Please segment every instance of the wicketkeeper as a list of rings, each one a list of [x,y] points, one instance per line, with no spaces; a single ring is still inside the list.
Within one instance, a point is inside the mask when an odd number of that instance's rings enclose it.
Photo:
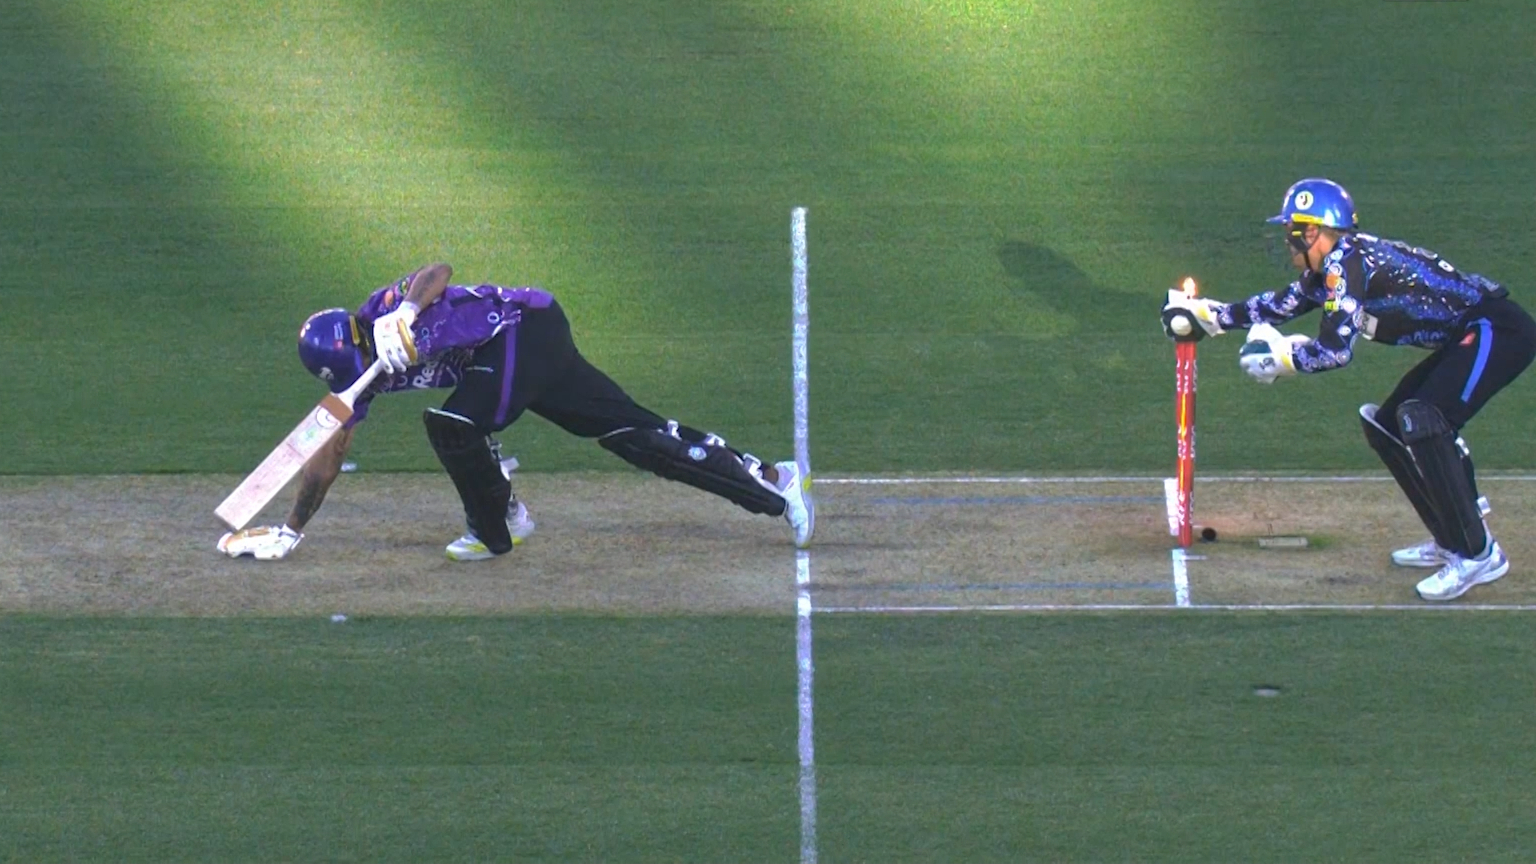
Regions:
[[[807,546],[815,528],[810,483],[793,460],[770,464],[728,446],[722,438],[669,420],[641,406],[577,351],[566,315],[551,294],[536,288],[450,285],[451,267],[437,262],[373,292],[354,314],[339,308],[314,312],[299,331],[298,348],[303,365],[337,392],[345,390],[379,357],[387,367],[357,399],[354,415],[332,442],[305,465],[296,502],[284,525],[248,529],[223,536],[217,547],[228,555],[280,560],[293,549],[339,473],[357,424],[366,417],[373,398],[382,393],[429,388],[453,388],[442,407],[424,411],[425,435],[462,500],[467,532],[445,548],[449,558],[458,561],[486,560],[510,551],[534,531],[526,506],[515,497],[493,436],[530,410],[577,436],[596,439],[601,446],[634,465],[725,498],[751,512],[787,518],[797,546]]]
[[[1432,352],[1409,371],[1383,403],[1362,405],[1359,412],[1366,439],[1381,458],[1432,536],[1428,541],[1392,552],[1392,561],[1399,566],[1437,568],[1416,586],[1425,600],[1448,601],[1507,573],[1510,564],[1485,523],[1486,501],[1478,494],[1472,460],[1459,431],[1492,397],[1522,373],[1536,356],[1536,323],[1502,286],[1480,275],[1463,272],[1432,251],[1360,232],[1351,195],[1331,180],[1312,178],[1291,185],[1279,213],[1267,221],[1283,225],[1290,259],[1302,276],[1282,291],[1267,291],[1232,305],[1171,292],[1163,313],[1165,329],[1175,309],[1189,312],[1208,336],[1239,328],[1248,328],[1248,340],[1240,352],[1240,366],[1264,384],[1292,374],[1326,372],[1349,364],[1357,337],[1391,345],[1415,346]],[[1323,312],[1317,338],[1283,334],[1273,326],[1320,307]]]

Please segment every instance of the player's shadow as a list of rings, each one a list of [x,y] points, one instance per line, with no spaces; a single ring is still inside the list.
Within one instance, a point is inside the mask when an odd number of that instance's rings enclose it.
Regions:
[[[1114,296],[1098,285],[1070,259],[1047,247],[1018,240],[1007,240],[998,246],[997,255],[1005,273],[1013,283],[1015,292],[1028,292],[1032,300],[1073,319],[1081,332],[1104,332],[1115,327],[1113,310],[1123,298]]]

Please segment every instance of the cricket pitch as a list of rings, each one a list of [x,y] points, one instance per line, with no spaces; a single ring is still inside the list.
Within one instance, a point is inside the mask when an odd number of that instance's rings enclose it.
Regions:
[[[9,505],[0,516],[0,612],[118,615],[492,615],[557,611],[600,614],[787,613],[795,609],[797,557],[784,521],[753,515],[701,492],[640,473],[515,474],[513,483],[539,525],[535,535],[511,554],[492,561],[460,564],[445,559],[441,547],[462,532],[461,512],[448,480],[437,474],[348,474],[339,479],[294,555],[281,562],[224,559],[213,548],[223,529],[211,510],[239,478],[182,475],[0,478]],[[818,531],[810,552],[810,591],[817,608],[841,610],[1174,604],[1174,583],[1161,478],[1133,481],[973,484],[946,482],[817,485]],[[1197,605],[1385,605],[1418,603],[1412,586],[1428,572],[1392,567],[1388,551],[1424,539],[1422,528],[1391,482],[1217,482],[1196,484],[1195,522],[1218,530],[1218,541],[1192,545],[1187,570],[1191,602]],[[1536,581],[1528,577],[1536,548],[1536,483],[1488,477],[1479,484],[1495,507],[1489,523],[1514,564],[1508,576],[1456,602],[1516,606],[1536,603]],[[1262,549],[1256,540],[1269,535],[1306,535],[1305,549]],[[291,502],[290,488],[254,524],[277,522]]]

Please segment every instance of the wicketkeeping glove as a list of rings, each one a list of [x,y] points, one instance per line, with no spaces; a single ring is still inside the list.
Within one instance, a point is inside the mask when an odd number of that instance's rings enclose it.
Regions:
[[[1219,311],[1225,304],[1202,297],[1192,297],[1178,289],[1169,289],[1167,300],[1162,310],[1162,319],[1166,335],[1177,339],[1180,335],[1169,329],[1171,320],[1180,312],[1186,313],[1199,325],[1206,335],[1215,336],[1225,332],[1218,320]]]
[[[418,357],[411,329],[419,310],[413,302],[403,301],[398,308],[376,320],[373,329],[373,340],[377,357],[383,361],[387,372],[393,373],[405,371]]]
[[[233,558],[251,556],[259,560],[273,560],[282,559],[298,545],[304,535],[285,525],[256,527],[224,534],[217,543],[217,550]]]
[[[1248,339],[1240,350],[1239,360],[1242,370],[1262,383],[1272,384],[1277,378],[1297,374],[1294,359],[1295,347],[1313,340],[1303,335],[1286,335],[1270,324],[1262,323],[1253,326],[1248,332]]]

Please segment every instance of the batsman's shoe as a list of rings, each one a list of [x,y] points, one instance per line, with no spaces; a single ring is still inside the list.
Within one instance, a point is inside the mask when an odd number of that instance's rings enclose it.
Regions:
[[[486,560],[496,557],[472,531],[467,533],[446,546],[445,551],[448,558],[455,561],[473,561]],[[529,516],[526,506],[519,500],[513,512],[509,513],[507,524],[514,547],[521,544],[535,531],[535,523]]]
[[[1429,601],[1448,601],[1460,597],[1473,587],[1494,581],[1506,574],[1510,565],[1498,542],[1490,540],[1490,551],[1484,558],[1465,558],[1454,553],[1449,553],[1450,560],[1441,570],[1418,583],[1416,591],[1422,599]]]
[[[811,477],[800,473],[798,463],[792,460],[776,463],[775,467],[779,475],[780,489],[786,504],[784,516],[794,531],[795,546],[805,549],[809,544],[815,528],[815,506],[811,490]]]

